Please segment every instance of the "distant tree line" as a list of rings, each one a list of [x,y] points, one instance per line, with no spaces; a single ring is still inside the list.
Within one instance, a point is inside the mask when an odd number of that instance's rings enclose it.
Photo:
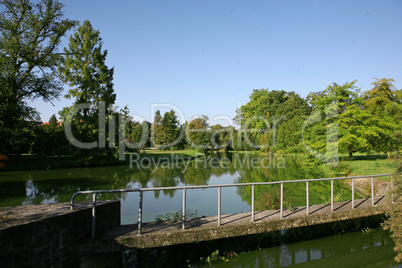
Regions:
[[[354,152],[381,152],[389,155],[401,149],[402,91],[395,88],[393,79],[375,79],[370,90],[360,92],[354,81],[340,85],[334,83],[322,91],[310,93],[305,99],[296,93],[282,90],[254,89],[250,96],[250,101],[238,109],[234,120],[237,126],[210,125],[207,116],[202,116],[180,123],[174,109],[163,114],[157,110],[152,122],[134,122],[127,107],[119,110],[114,106],[116,96],[113,83],[114,70],[106,65],[107,50],[103,50],[100,34],[88,20],[82,23],[64,18],[63,4],[55,0],[42,0],[34,4],[29,0],[2,0],[0,19],[0,141],[0,154],[16,154],[29,153],[45,155],[71,155],[84,164],[111,162],[117,160],[118,148],[122,143],[131,151],[138,151],[144,148],[153,147],[164,150],[194,148],[204,151],[214,149],[277,151],[285,153],[306,153],[313,159],[332,161],[338,152],[346,153],[352,158]],[[73,105],[60,111],[58,120],[55,114],[45,123],[40,122],[38,112],[27,103],[38,98],[51,103],[61,96],[64,84],[70,88],[64,98],[73,99]],[[66,48],[60,49],[61,39],[74,29]],[[75,140],[81,142],[81,148],[71,143]],[[66,128],[71,130],[70,136],[66,134]]]

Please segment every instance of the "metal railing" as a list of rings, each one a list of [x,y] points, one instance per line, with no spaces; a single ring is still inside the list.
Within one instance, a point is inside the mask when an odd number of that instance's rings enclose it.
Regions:
[[[185,229],[186,215],[186,189],[197,189],[218,188],[218,226],[221,226],[221,189],[225,187],[238,187],[251,186],[252,197],[251,204],[251,221],[255,222],[255,186],[260,185],[271,185],[280,184],[280,217],[283,218],[283,201],[284,197],[283,188],[284,184],[293,183],[306,183],[306,212],[309,216],[309,182],[327,181],[331,181],[331,211],[334,211],[334,180],[352,180],[351,199],[352,209],[355,209],[355,179],[362,178],[367,178],[371,177],[371,196],[372,206],[375,206],[374,195],[374,178],[377,177],[391,176],[391,194],[393,191],[393,176],[398,174],[380,174],[378,175],[352,176],[352,177],[325,178],[315,179],[293,180],[269,182],[240,183],[234,184],[209,185],[189,186],[164,187],[148,188],[119,189],[117,190],[104,190],[82,191],[76,192],[71,199],[71,209],[74,210],[75,198],[79,195],[85,195],[92,194],[92,237],[95,238],[96,214],[96,195],[106,193],[116,193],[139,192],[139,206],[138,229],[138,234],[142,234],[143,192],[151,191],[172,190],[182,190],[183,195],[182,212],[182,229]],[[393,194],[390,195],[393,202]]]

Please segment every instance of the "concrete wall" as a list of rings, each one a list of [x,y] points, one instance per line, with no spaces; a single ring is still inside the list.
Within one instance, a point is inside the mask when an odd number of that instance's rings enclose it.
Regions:
[[[79,257],[74,250],[79,247],[79,242],[91,236],[92,216],[92,212],[90,202],[84,202],[77,205],[74,211],[69,210],[67,203],[60,204],[34,205],[18,207],[14,211],[34,210],[38,210],[35,219],[30,219],[29,215],[18,219],[18,213],[14,215],[10,213],[6,215],[12,220],[8,223],[3,223],[0,229],[0,267],[44,266],[47,267],[73,267],[77,265]],[[101,232],[115,227],[120,226],[120,201],[99,201],[96,209],[97,223],[97,232]],[[49,206],[53,206],[56,211],[54,214],[50,213]],[[40,211],[47,211],[42,215]],[[63,210],[61,214],[59,210]]]

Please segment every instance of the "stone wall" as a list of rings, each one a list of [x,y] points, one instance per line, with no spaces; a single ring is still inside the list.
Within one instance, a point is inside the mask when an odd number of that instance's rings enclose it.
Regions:
[[[83,239],[90,238],[92,223],[92,210],[90,202],[77,203],[75,211],[70,210],[68,203],[33,205],[4,208],[0,208],[0,215],[4,219],[0,223],[0,267],[44,266],[47,267],[68,267],[76,266],[79,261],[79,257],[75,251]],[[115,227],[120,226],[120,201],[98,201],[96,211],[96,229],[98,233]]]

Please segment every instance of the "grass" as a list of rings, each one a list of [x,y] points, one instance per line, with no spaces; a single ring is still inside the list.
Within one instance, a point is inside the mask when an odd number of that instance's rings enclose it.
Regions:
[[[196,150],[151,150],[147,150],[146,149],[145,154],[141,154],[142,156],[146,155],[147,156],[169,157],[171,157],[172,153],[175,157],[177,155],[178,157],[187,158],[189,157],[194,158],[206,155]]]
[[[370,155],[356,154],[352,157],[355,160],[345,161],[346,160],[339,162],[350,170],[350,176],[366,175],[385,174],[391,174],[396,172],[397,166],[397,162],[393,159],[387,159],[387,155]],[[381,177],[376,179],[386,181],[390,181],[390,177]]]
[[[201,153],[196,150],[174,150],[170,151],[166,150],[165,151],[161,150],[146,150],[145,153],[138,154],[141,159],[152,159],[154,163],[158,162],[159,158],[161,160],[166,160],[169,162],[170,160],[177,161],[181,161],[192,160],[197,158],[202,157],[206,154],[202,153]]]

